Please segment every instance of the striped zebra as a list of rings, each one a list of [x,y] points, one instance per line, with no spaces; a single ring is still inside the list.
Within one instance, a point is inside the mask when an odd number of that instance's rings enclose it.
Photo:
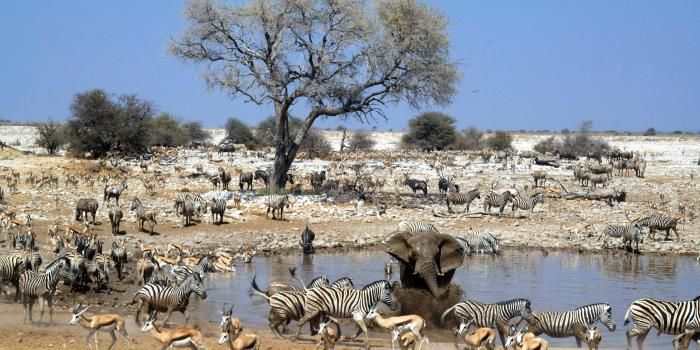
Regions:
[[[185,324],[187,324],[190,315],[187,309],[190,296],[193,292],[202,298],[206,300],[207,294],[203,288],[202,281],[199,274],[192,274],[176,286],[165,286],[149,283],[140,288],[135,294],[131,304],[138,303],[135,319],[137,324],[141,327],[140,312],[147,306],[149,316],[152,311],[161,312],[167,312],[163,325],[167,324],[172,312],[177,311],[183,313],[186,319]]]
[[[338,289],[327,287],[320,287],[309,290],[306,294],[306,301],[304,305],[304,316],[298,323],[298,327],[295,339],[299,338],[302,326],[314,318],[319,316],[323,313],[331,317],[342,318],[352,318],[359,327],[365,338],[365,345],[369,348],[369,343],[367,330],[364,320],[368,312],[380,302],[382,302],[392,308],[396,305],[396,299],[391,282],[384,280],[379,280],[368,285],[360,290],[352,289]]]
[[[490,233],[476,230],[469,230],[467,232],[455,237],[462,246],[467,254],[475,253],[496,254],[501,251],[498,239]]]
[[[175,278],[178,284],[183,281],[188,277],[193,274],[198,274],[201,280],[206,272],[215,272],[214,267],[211,259],[208,255],[204,255],[206,256],[201,257],[196,265],[192,266],[175,266],[171,269],[171,273]]]
[[[209,176],[209,181],[212,183],[214,191],[219,189],[219,185],[221,181],[220,175],[216,174],[214,175]]]
[[[330,286],[330,280],[325,276],[319,276],[313,279],[307,284],[303,281],[301,277],[297,275],[295,266],[293,266],[288,269],[292,278],[296,279],[302,286],[303,291],[308,291],[309,289],[321,287],[326,287]],[[297,287],[292,286],[294,289],[299,290]]]
[[[655,236],[654,231],[657,230],[666,231],[666,235],[663,240],[667,240],[670,234],[670,231],[673,230],[676,235],[676,239],[679,240],[679,237],[677,229],[678,218],[673,217],[665,215],[652,215],[636,221],[635,223],[640,226],[649,228],[649,237],[655,241]]]
[[[398,231],[411,232],[411,233],[424,232],[429,232],[440,233],[438,229],[432,224],[422,222],[407,220],[402,220],[398,225]]]
[[[524,198],[519,195],[512,198],[512,208],[513,216],[515,216],[516,209],[524,210],[528,210],[529,212],[528,218],[531,217],[533,211],[538,203],[544,204],[544,194],[538,193],[528,198]]]
[[[142,205],[140,200],[135,196],[132,201],[132,206],[131,204],[130,210],[136,210],[136,216],[139,223],[140,232],[144,232],[144,223],[148,220],[151,224],[150,229],[150,233],[152,236],[154,227],[157,223],[156,220],[156,216],[155,212],[146,208]]]
[[[354,289],[354,284],[351,277],[343,277],[338,279],[332,283],[330,285],[331,288],[352,289]]]
[[[252,172],[242,172],[239,176],[239,187],[241,191],[244,190],[244,184],[247,184],[246,189],[248,190],[252,190],[252,185],[254,176]]]
[[[627,326],[631,319],[634,323],[634,328],[626,332],[628,350],[632,350],[632,338],[636,337],[638,349],[642,350],[642,346],[645,339],[652,327],[657,329],[659,333],[673,335],[677,335],[685,333],[693,333],[700,328],[700,298],[689,301],[674,302],[648,298],[643,298],[634,301],[630,306],[626,312],[623,325]]]
[[[111,247],[110,256],[114,264],[117,271],[119,281],[122,280],[123,276],[122,272],[123,268],[126,264],[128,258],[126,248],[126,240],[122,240],[118,243],[113,241]]]
[[[445,311],[441,316],[441,322],[444,323],[446,318],[450,313],[454,313],[455,317],[464,324],[471,322],[477,327],[497,327],[501,341],[505,346],[505,337],[508,333],[508,328],[510,320],[517,317],[529,322],[532,316],[531,304],[529,300],[525,299],[513,299],[491,304],[484,304],[476,301],[468,300],[456,304]]]
[[[16,249],[10,253],[10,256],[18,258],[23,262],[25,270],[29,270],[38,271],[40,266],[43,261],[41,256],[39,252],[35,250],[31,249]]]
[[[278,220],[274,212],[278,210],[280,215],[279,220],[283,220],[283,213],[285,205],[288,209],[291,204],[295,203],[296,199],[293,195],[287,194],[270,194],[267,198],[267,208],[266,217],[272,211],[273,220]]]
[[[15,256],[0,256],[0,282],[9,282],[13,284],[16,290],[15,301],[18,301],[20,296],[19,285],[19,279],[21,275],[25,270],[25,265],[23,260]]]
[[[33,323],[32,312],[34,302],[38,299],[40,303],[40,323],[43,318],[44,310],[44,300],[49,308],[50,326],[53,322],[53,304],[52,299],[58,284],[62,278],[67,279],[75,278],[69,269],[70,265],[66,258],[59,258],[47,265],[45,273],[40,273],[32,271],[26,271],[22,273],[19,279],[19,289],[23,299],[24,309],[24,323],[30,322]]]
[[[446,200],[449,212],[452,212],[451,205],[465,205],[465,213],[469,213],[469,208],[472,201],[477,198],[481,199],[480,194],[478,187],[465,193],[448,192],[446,196]]]
[[[211,200],[210,204],[210,208],[212,216],[212,223],[217,224],[224,224],[224,215],[226,208],[226,200],[220,197],[216,197]],[[218,221],[217,219],[218,216]]]
[[[598,303],[580,307],[573,310],[562,312],[532,312],[532,322],[529,322],[528,330],[537,336],[543,333],[554,338],[561,338],[574,336],[578,347],[580,347],[582,341],[586,342],[586,331],[588,326],[599,321],[608,328],[609,331],[615,331],[616,327],[612,314],[612,307],[607,303]]]
[[[489,213],[492,207],[499,207],[499,218],[503,212],[505,207],[509,201],[512,201],[513,196],[510,191],[505,191],[501,194],[491,191],[485,196],[484,201],[483,207],[485,212]]]
[[[228,191],[228,187],[230,182],[232,178],[230,172],[226,171],[223,167],[219,167],[218,171],[218,175],[222,184],[222,189]]]
[[[641,226],[637,223],[632,224],[618,225],[609,225],[605,227],[602,234],[598,239],[599,240],[604,236],[606,237],[604,241],[604,247],[608,247],[608,238],[621,238],[626,248],[632,249],[631,243],[636,242],[636,250],[639,251],[639,243],[643,243],[643,236]]]
[[[115,206],[110,209],[108,215],[110,222],[111,227],[111,231],[113,235],[116,235],[120,233],[120,223],[123,217],[123,213],[120,207],[116,206]]]
[[[306,303],[306,297],[307,293],[302,291],[280,291],[269,296],[257,286],[255,275],[250,285],[255,293],[263,297],[269,302],[270,310],[268,315],[269,327],[277,337],[284,339],[278,327],[283,326],[282,332],[286,331],[289,324],[292,320],[299,321],[304,315],[304,306]],[[313,327],[315,322],[311,321],[311,333],[314,333]]]

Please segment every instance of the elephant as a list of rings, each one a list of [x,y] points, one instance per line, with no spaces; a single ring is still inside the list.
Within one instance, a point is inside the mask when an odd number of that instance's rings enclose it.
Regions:
[[[456,269],[462,265],[465,252],[461,244],[453,236],[431,232],[420,232],[414,233],[403,231],[394,231],[384,238],[387,253],[398,260],[400,264],[400,277],[403,287],[412,288],[428,289],[434,297],[440,297],[445,294],[454,274]]]

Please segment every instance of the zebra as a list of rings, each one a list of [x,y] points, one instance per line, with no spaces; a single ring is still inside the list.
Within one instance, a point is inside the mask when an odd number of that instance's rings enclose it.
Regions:
[[[612,174],[613,168],[611,165],[599,164],[592,164],[588,166],[588,168],[592,174],[606,174],[608,179],[612,179]]]
[[[270,194],[267,198],[267,208],[266,217],[272,211],[273,220],[277,220],[275,213],[276,210],[279,210],[280,215],[279,220],[283,220],[283,213],[285,205],[288,209],[291,204],[295,203],[296,199],[293,195],[285,194]]]
[[[255,275],[250,285],[255,293],[263,297],[269,302],[270,310],[268,315],[269,327],[277,337],[284,339],[278,327],[283,326],[283,331],[287,329],[288,324],[293,320],[298,321],[305,315],[304,308],[306,301],[306,297],[307,293],[302,291],[281,291],[269,296],[258,287]],[[311,321],[311,333],[314,333],[313,327],[315,322]]]
[[[693,333],[700,327],[698,323],[700,319],[700,299],[696,298],[690,301],[682,301],[678,302],[661,300],[648,298],[634,300],[626,312],[623,325],[628,326],[631,319],[634,323],[634,328],[626,332],[628,350],[632,350],[632,338],[637,337],[636,341],[639,350],[642,350],[642,345],[645,339],[652,327],[657,329],[659,333],[673,335],[677,335],[685,333]]]
[[[179,214],[183,216],[183,227],[191,226],[195,213],[194,203],[190,198],[186,198],[180,207],[180,209]]]
[[[643,236],[641,226],[637,223],[632,224],[618,225],[609,225],[605,227],[602,234],[598,239],[599,240],[604,236],[606,236],[604,243],[604,247],[608,247],[608,237],[615,238],[622,238],[625,248],[632,249],[631,242],[635,242],[636,246],[635,247],[636,251],[639,251],[639,243],[643,243]]]
[[[188,323],[190,314],[187,310],[190,295],[194,293],[198,295],[203,299],[207,299],[207,294],[202,285],[202,281],[199,275],[195,273],[190,275],[176,286],[163,286],[152,283],[148,283],[139,289],[135,294],[131,304],[138,303],[135,319],[137,324],[141,327],[140,313],[146,305],[149,316],[152,311],[161,312],[167,312],[163,325],[167,324],[170,316],[173,311],[177,311],[183,313],[186,319],[185,325]]]
[[[582,164],[576,164],[574,167],[574,175],[575,179],[579,182],[579,185],[583,187],[587,187],[588,185],[588,173],[585,168]]]
[[[308,291],[310,289],[320,287],[326,287],[330,286],[330,280],[325,276],[319,276],[311,280],[307,285],[296,273],[296,267],[292,265],[288,270],[293,278],[300,282],[304,291]]]
[[[547,172],[543,170],[535,170],[532,175],[534,180],[534,183],[535,187],[540,187],[540,183],[543,188],[546,184]]]
[[[533,211],[538,203],[544,204],[544,194],[538,193],[528,198],[524,198],[519,195],[517,195],[511,199],[512,201],[512,210],[514,218],[516,209],[526,210],[530,211],[529,212],[528,218],[531,217]]]
[[[368,312],[380,302],[383,302],[391,308],[395,308],[396,300],[393,288],[390,282],[385,280],[381,280],[371,283],[360,290],[354,289],[341,289],[326,287],[320,287],[309,290],[306,294],[306,300],[304,306],[304,316],[298,323],[295,339],[299,338],[302,326],[314,318],[324,313],[330,317],[345,318],[352,318],[360,328],[357,334],[364,333],[365,339],[365,346],[369,348],[369,342],[367,330],[364,320]]]
[[[171,269],[171,274],[175,277],[177,282],[179,283],[184,280],[190,275],[195,274],[199,275],[200,279],[204,279],[204,272],[214,272],[215,270],[211,259],[207,254],[199,259],[198,263],[194,266],[176,266]]]
[[[121,182],[115,185],[109,186],[105,186],[103,193],[104,193],[103,200],[103,205],[108,202],[110,198],[115,198],[117,206],[119,205],[119,198],[121,194],[124,190],[128,189],[128,186],[126,180],[122,180]]]
[[[110,222],[112,233],[114,235],[116,235],[120,233],[120,222],[123,216],[123,213],[120,207],[116,206],[112,207],[108,214],[108,215]]]
[[[451,205],[465,205],[465,213],[469,213],[469,207],[472,201],[477,198],[480,199],[479,189],[475,188],[465,193],[448,192],[446,196],[446,200],[449,212],[452,212]]]
[[[543,333],[554,338],[561,338],[574,336],[578,347],[580,347],[582,341],[586,342],[586,332],[588,325],[595,323],[599,321],[611,332],[615,331],[616,327],[612,314],[612,307],[607,303],[597,303],[580,307],[573,310],[562,312],[533,312],[531,317],[532,321],[528,321],[529,325],[528,330],[537,336]]]
[[[212,216],[212,223],[219,224],[224,224],[224,215],[226,208],[226,200],[220,197],[216,197],[211,200],[210,204]],[[218,215],[218,220],[216,219]]]
[[[122,280],[123,276],[122,274],[123,268],[126,264],[128,258],[125,243],[126,245],[126,240],[122,240],[119,244],[116,241],[112,243],[110,254],[110,256],[115,265],[117,272],[119,280]]]
[[[98,209],[98,204],[97,200],[89,198],[82,198],[78,200],[76,205],[75,216],[75,221],[81,221],[84,214],[86,222],[88,219],[87,213],[92,213],[92,223],[95,224],[95,219],[96,213]]]
[[[475,253],[497,254],[500,253],[500,245],[498,239],[490,233],[481,231],[474,230],[470,230],[465,233],[455,237],[468,254]]]
[[[313,241],[315,238],[315,234],[313,231],[309,229],[307,224],[305,229],[302,233],[299,243],[302,248],[304,256],[305,255],[307,255],[314,254],[315,250],[313,246]]]
[[[331,289],[332,288],[350,289],[354,289],[354,284],[351,277],[342,277],[330,284]]]
[[[18,249],[13,251],[10,255],[12,257],[17,257],[23,262],[25,270],[29,270],[38,271],[39,268],[43,261],[40,253],[32,248],[25,249]]]
[[[509,201],[512,201],[513,196],[510,191],[505,191],[501,194],[491,191],[485,196],[483,206],[485,212],[490,212],[491,207],[499,207],[499,218],[501,215],[505,207]]]
[[[505,337],[508,333],[509,321],[514,318],[521,317],[521,319],[529,322],[532,318],[531,302],[527,299],[514,299],[490,304],[484,304],[476,301],[468,300],[456,304],[445,311],[441,316],[441,322],[444,323],[447,316],[453,311],[456,318],[464,324],[471,322],[477,327],[495,327],[498,329],[500,338],[503,345],[505,345]]]
[[[649,227],[649,237],[655,240],[655,236],[654,231],[658,229],[659,230],[666,231],[666,235],[663,240],[667,240],[670,234],[670,231],[673,230],[676,235],[676,239],[679,240],[679,237],[677,229],[678,218],[673,217],[665,215],[653,215],[637,220],[635,223],[640,226],[645,227]]]
[[[427,223],[408,220],[402,220],[398,225],[398,231],[402,231],[414,233],[421,232],[429,232],[440,233],[438,229],[432,224]]]
[[[218,171],[219,173],[218,175],[222,184],[222,189],[228,191],[228,187],[231,180],[231,176],[230,172],[227,172],[223,167],[219,167]]]
[[[242,172],[239,176],[239,187],[241,191],[244,190],[244,184],[247,184],[247,190],[252,190],[253,176],[254,176],[252,172]]]
[[[0,256],[0,282],[8,282],[12,283],[15,287],[16,293],[15,297],[15,301],[19,301],[20,296],[19,283],[19,279],[21,275],[25,270],[25,266],[24,262],[21,258],[14,256]]]
[[[148,210],[142,205],[140,200],[135,196],[132,201],[132,206],[131,204],[130,210],[136,210],[136,216],[139,223],[140,232],[144,232],[144,222],[147,221],[151,222],[150,229],[150,233],[152,236],[154,225],[157,225],[156,218],[156,214],[152,210]]]
[[[24,323],[30,322],[33,323],[32,312],[34,302],[39,298],[40,304],[40,323],[43,318],[44,310],[44,300],[49,308],[49,316],[50,318],[49,325],[53,324],[53,304],[52,299],[58,284],[62,278],[72,279],[74,277],[68,268],[71,266],[67,258],[59,258],[50,263],[47,267],[45,273],[40,273],[32,271],[26,271],[20,275],[19,282],[19,289],[23,299],[24,309]]]

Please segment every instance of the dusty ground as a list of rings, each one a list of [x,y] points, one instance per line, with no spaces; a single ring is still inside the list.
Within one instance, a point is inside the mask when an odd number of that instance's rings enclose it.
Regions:
[[[225,225],[212,225],[207,215],[200,224],[184,228],[174,212],[172,201],[177,192],[184,188],[207,197],[214,195],[206,176],[196,176],[194,167],[201,163],[205,173],[214,173],[219,166],[249,171],[270,166],[270,158],[234,157],[210,163],[205,152],[188,151],[179,153],[177,165],[184,169],[176,170],[173,164],[149,164],[148,173],[142,173],[137,162],[121,163],[129,172],[129,187],[121,198],[122,208],[127,210],[133,196],[137,196],[149,207],[160,212],[155,236],[138,232],[133,215],[127,211],[122,227],[130,247],[130,272],[140,243],[154,243],[164,248],[169,242],[179,242],[201,250],[221,249],[236,252],[255,247],[259,254],[299,253],[298,240],[301,232],[307,224],[317,233],[315,244],[320,250],[381,249],[381,239],[394,229],[400,220],[409,219],[431,222],[443,232],[456,235],[470,228],[489,231],[501,239],[503,246],[594,251],[603,249],[599,236],[605,224],[626,223],[625,212],[638,216],[657,211],[680,216],[679,205],[686,205],[685,221],[679,226],[681,240],[657,241],[646,240],[641,249],[644,254],[697,254],[697,246],[700,241],[700,228],[695,217],[699,192],[694,176],[700,169],[695,163],[700,155],[700,138],[693,136],[638,137],[610,136],[607,141],[619,148],[641,152],[649,162],[646,178],[615,176],[610,186],[628,191],[628,201],[611,207],[601,202],[549,198],[528,218],[520,211],[513,217],[509,206],[503,219],[493,216],[456,219],[437,218],[432,215],[433,206],[445,208],[443,197],[437,194],[437,176],[428,163],[411,157],[400,157],[392,167],[385,167],[379,159],[363,159],[369,171],[386,179],[387,184],[379,198],[388,205],[386,214],[378,218],[372,204],[352,202],[337,204],[321,195],[303,195],[285,215],[285,221],[274,221],[266,218],[262,197],[253,192],[244,192],[242,209],[228,209]],[[0,154],[0,174],[7,174],[10,168],[20,171],[23,180],[27,173],[52,173],[60,176],[60,185],[54,189],[41,189],[22,183],[16,193],[6,193],[6,208],[21,214],[31,213],[34,220],[33,228],[46,260],[50,256],[45,249],[47,227],[54,225],[80,225],[72,219],[75,205],[79,198],[98,198],[102,206],[102,183],[90,188],[82,181],[77,189],[68,188],[64,182],[66,174],[82,174],[96,162],[54,157],[28,155],[6,150]],[[57,301],[57,321],[62,324],[49,328],[16,325],[21,323],[20,305],[0,303],[0,336],[7,340],[0,349],[69,348],[82,343],[83,329],[67,326],[66,308],[73,304],[72,296],[60,295]],[[525,183],[532,187],[531,171],[545,168],[550,178],[558,180],[571,191],[581,189],[572,178],[571,163],[555,170],[516,162],[514,168],[497,163],[484,163],[458,155],[447,170],[465,190],[478,186],[484,191],[493,182],[523,190]],[[128,305],[131,293],[124,293],[136,278],[129,273],[123,282],[111,279],[112,292],[79,296],[99,301],[103,306],[133,312]],[[429,180],[430,194],[426,198],[412,194],[408,188],[396,185],[403,172],[413,172],[413,177]],[[146,196],[140,177],[152,177],[156,171],[168,178],[158,189],[155,196]],[[299,175],[329,167],[329,162],[318,160],[296,161],[292,171]],[[95,230],[108,248],[112,241],[106,211],[100,210]],[[313,344],[278,343],[264,331],[264,349],[311,349]],[[514,145],[520,150],[527,150],[545,135],[516,135]],[[137,335],[138,347],[155,348],[155,342],[130,325],[130,334]],[[378,136],[381,148],[390,149],[397,139],[396,134],[384,133]],[[212,346],[219,333],[214,324],[202,325]],[[16,138],[20,141],[31,138],[31,132],[23,129]],[[480,211],[482,202],[477,199],[470,211]],[[6,252],[9,247],[5,241],[0,243],[0,252]],[[551,179],[547,184],[554,189],[560,187]],[[234,192],[217,193],[231,198]],[[0,178],[0,187],[6,188],[6,181]],[[231,187],[237,189],[236,175]]]

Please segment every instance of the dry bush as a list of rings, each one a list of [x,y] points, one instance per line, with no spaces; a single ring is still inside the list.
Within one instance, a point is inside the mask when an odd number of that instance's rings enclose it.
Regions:
[[[434,298],[428,290],[409,288],[399,288],[394,292],[401,305],[401,315],[411,314],[415,314],[424,318],[428,324],[433,326],[440,325],[440,318],[443,312],[457,303],[462,301],[464,292],[461,287],[455,284],[450,284],[447,293],[443,297],[438,299]],[[446,325],[441,326],[455,326],[456,324],[454,317],[446,319]]]

